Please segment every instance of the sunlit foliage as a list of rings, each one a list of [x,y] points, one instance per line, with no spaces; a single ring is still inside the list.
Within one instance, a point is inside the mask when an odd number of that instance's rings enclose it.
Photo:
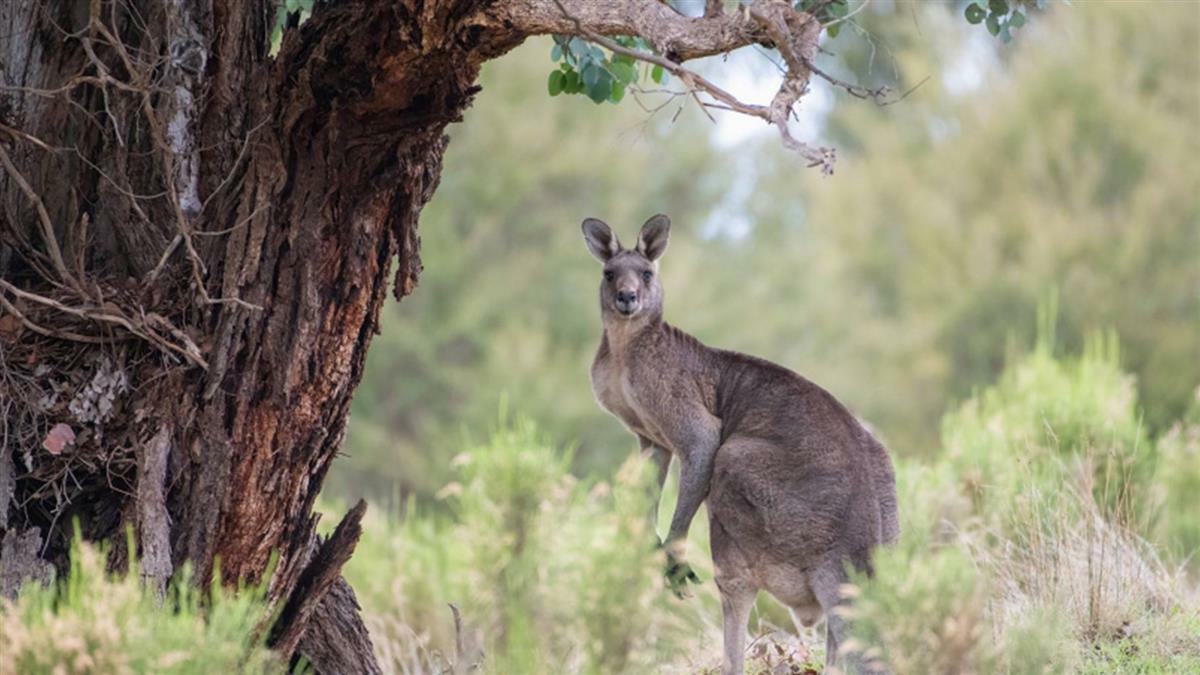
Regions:
[[[138,573],[117,575],[107,573],[105,552],[76,538],[70,558],[70,573],[49,587],[35,582],[25,584],[15,602],[0,598],[0,674],[158,673],[184,675],[219,672],[258,673],[283,673],[286,669],[262,643],[269,616],[262,590],[246,589],[236,594],[215,584],[210,594],[195,587],[185,572],[170,585],[163,597],[140,580]]]

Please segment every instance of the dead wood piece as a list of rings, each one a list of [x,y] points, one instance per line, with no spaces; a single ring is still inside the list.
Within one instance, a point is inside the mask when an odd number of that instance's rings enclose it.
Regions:
[[[360,499],[354,507],[347,513],[329,538],[323,542],[302,573],[273,628],[268,644],[281,654],[289,657],[294,652],[314,613],[339,578],[341,568],[350,557],[362,533],[361,521],[366,509],[366,502]]]
[[[383,672],[375,658],[369,634],[360,614],[360,607],[349,583],[339,576],[318,606],[301,638],[297,649],[318,673],[361,673],[365,675],[376,675]]]

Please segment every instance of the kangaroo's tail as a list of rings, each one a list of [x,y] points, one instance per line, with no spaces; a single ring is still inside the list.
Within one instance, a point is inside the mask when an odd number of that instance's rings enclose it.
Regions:
[[[889,544],[898,540],[900,532],[894,468],[885,446],[873,435],[871,428],[863,420],[859,419],[862,435],[863,445],[867,450],[868,464],[870,475],[878,505],[881,528],[881,544]]]

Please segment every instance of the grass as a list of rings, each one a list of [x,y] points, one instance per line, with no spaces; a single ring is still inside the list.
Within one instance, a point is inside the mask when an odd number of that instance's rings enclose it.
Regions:
[[[101,548],[80,542],[77,534],[71,557],[71,569],[63,579],[51,585],[26,584],[15,600],[0,599],[0,674],[151,673],[186,675],[217,672],[260,673],[282,673],[285,669],[266,647],[252,637],[266,614],[260,589],[246,589],[235,595],[216,586],[207,595],[193,585],[185,573],[168,586],[164,599],[139,580],[139,574],[111,575],[105,569],[106,554]]]
[[[857,649],[874,650],[898,672],[992,672],[1177,673],[1200,672],[1200,593],[1188,577],[1186,565],[1194,562],[1195,493],[1186,491],[1195,479],[1191,426],[1183,422],[1163,438],[1152,442],[1143,432],[1131,380],[1118,369],[1115,340],[1097,338],[1079,358],[1055,358],[1046,341],[1014,364],[995,385],[980,392],[946,416],[943,426],[945,455],[931,466],[901,462],[898,473],[903,534],[899,545],[879,555],[877,576],[856,588]]]

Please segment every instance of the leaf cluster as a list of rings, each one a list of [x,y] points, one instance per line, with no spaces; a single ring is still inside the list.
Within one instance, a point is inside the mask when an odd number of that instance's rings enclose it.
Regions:
[[[991,35],[999,38],[1006,44],[1012,41],[1015,32],[1026,24],[1028,9],[1021,0],[975,0],[964,7],[964,18],[972,25],[983,24]],[[1036,0],[1033,4],[1038,10],[1045,9],[1049,0]]]
[[[626,54],[610,53],[578,37],[555,35],[550,60],[560,63],[558,69],[551,71],[548,77],[547,88],[551,96],[562,94],[583,94],[598,104],[608,101],[616,104],[623,99],[629,87],[648,77],[656,84],[664,84],[669,76],[660,65],[644,67],[634,58]],[[629,48],[652,52],[650,45],[644,38],[621,36],[615,39],[620,44]]]
[[[836,38],[841,30],[842,20],[848,16],[850,10],[849,5],[849,0],[798,0],[794,5],[796,9],[812,14],[817,20],[826,25],[825,31],[830,38]]]

